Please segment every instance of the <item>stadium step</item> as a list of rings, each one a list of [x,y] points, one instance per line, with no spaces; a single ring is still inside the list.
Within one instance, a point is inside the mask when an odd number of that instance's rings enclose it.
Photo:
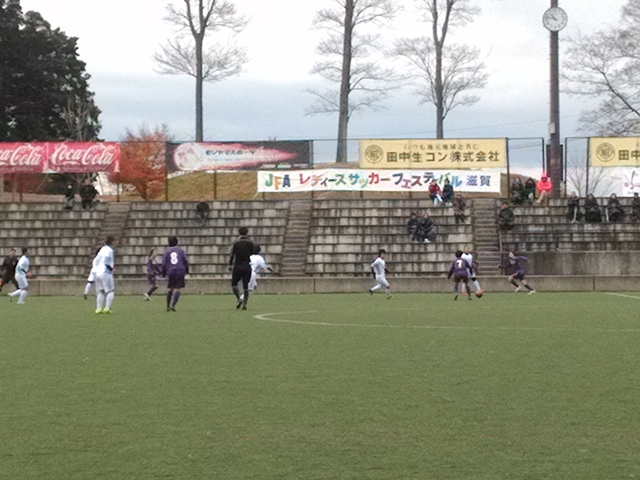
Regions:
[[[497,266],[501,261],[500,241],[496,223],[496,200],[492,198],[490,199],[475,199],[473,203],[472,218],[475,248],[478,260],[478,269],[480,274],[497,274]]]
[[[105,218],[102,223],[102,227],[100,231],[100,237],[98,240],[98,245],[101,245],[108,236],[113,236],[116,238],[116,242],[119,243],[123,235],[129,215],[131,207],[131,203],[109,203]]]
[[[309,235],[312,213],[312,201],[291,201],[288,215],[288,219],[282,252],[281,271],[281,276],[301,276],[305,274],[306,270],[306,263],[309,241]]]

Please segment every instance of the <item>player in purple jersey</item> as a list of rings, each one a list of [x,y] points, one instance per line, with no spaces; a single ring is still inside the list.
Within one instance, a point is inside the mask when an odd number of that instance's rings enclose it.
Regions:
[[[516,287],[515,292],[516,294],[522,289],[515,280],[520,280],[523,286],[529,290],[529,294],[533,294],[537,292],[529,285],[525,279],[525,274],[524,269],[520,263],[521,262],[527,262],[528,258],[524,256],[516,256],[513,252],[509,252],[509,259],[508,263],[499,265],[501,269],[511,268],[513,272],[509,277],[510,283]]]
[[[189,266],[186,254],[182,248],[178,247],[178,239],[174,236],[168,237],[168,247],[164,252],[161,270],[162,276],[168,278],[168,289],[166,295],[166,299],[167,311],[176,311],[175,307],[179,300],[181,293],[181,289],[185,287],[185,275],[189,273]]]
[[[150,287],[148,291],[144,295],[144,301],[150,301],[150,298],[154,291],[156,291],[158,287],[156,276],[160,272],[160,268],[156,260],[156,249],[152,248],[147,259],[146,270],[147,279]]]
[[[462,258],[461,259],[463,252],[459,250],[454,253],[456,258],[452,263],[447,278],[450,279],[453,275],[454,285],[453,291],[454,297],[456,301],[460,292],[459,289],[461,281],[464,285],[469,301],[472,301],[470,288],[468,284],[469,278],[469,274],[471,267],[467,261]]]

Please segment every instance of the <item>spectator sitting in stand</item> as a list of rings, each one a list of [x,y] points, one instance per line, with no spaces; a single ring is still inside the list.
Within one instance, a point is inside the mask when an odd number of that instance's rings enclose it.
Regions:
[[[609,222],[616,223],[622,221],[624,215],[624,211],[616,194],[611,194],[606,209],[606,214]]]
[[[640,220],[640,196],[638,193],[634,193],[634,195],[631,204],[631,220],[635,222]]]
[[[75,200],[75,195],[74,188],[72,184],[68,184],[65,192],[65,196],[63,202],[63,209],[68,210],[72,210],[74,206]]]
[[[537,189],[539,193],[539,197],[537,201],[538,204],[542,204],[549,205],[549,198],[551,193],[552,187],[552,182],[546,174],[542,174],[541,179],[537,184]]]
[[[580,200],[578,196],[577,198],[576,192],[572,192],[567,202],[568,210],[566,215],[567,219],[570,223],[574,223],[581,220],[583,216],[582,212],[580,209]]]
[[[520,179],[516,177],[516,179],[512,182],[511,193],[511,200],[514,205],[523,205],[525,202],[527,196],[525,191],[525,187]]]
[[[500,230],[504,231],[508,231],[514,228],[515,224],[515,215],[509,207],[507,202],[503,202],[498,216],[498,223]]]
[[[454,188],[450,183],[448,179],[444,179],[444,185],[442,191],[442,199],[445,207],[451,207],[453,203],[454,197]]]
[[[465,207],[466,207],[466,203],[461,194],[457,193],[453,201],[454,216],[455,218],[456,224],[465,223],[466,217],[464,213]]]
[[[442,192],[440,187],[435,179],[432,179],[429,186],[429,196],[433,203],[434,207],[438,206],[442,201],[442,195],[441,197]]]
[[[93,210],[93,202],[98,193],[94,186],[89,178],[86,178],[83,185],[80,188],[79,192],[82,203],[82,210],[88,209]]]
[[[418,220],[415,212],[411,212],[410,217],[407,221],[406,223],[407,231],[410,237],[411,241],[417,241],[416,235],[419,223],[419,220]]]
[[[594,198],[593,194],[589,194],[585,201],[585,221],[588,223],[598,223],[602,221],[601,210],[596,198]]]
[[[435,239],[435,226],[433,221],[427,212],[425,212],[422,217],[419,221],[416,238],[424,243],[429,243]]]
[[[529,205],[532,205],[535,199],[536,187],[536,183],[534,179],[530,178],[525,182],[524,187],[525,195],[527,202],[528,200]]]
[[[197,202],[195,209],[197,213],[200,220],[202,226],[208,220],[210,212],[210,208],[209,204],[205,200],[203,196],[198,204]]]

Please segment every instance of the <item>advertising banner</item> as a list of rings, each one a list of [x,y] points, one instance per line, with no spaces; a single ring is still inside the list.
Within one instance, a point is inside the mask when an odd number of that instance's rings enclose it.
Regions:
[[[39,142],[31,143],[9,142],[0,142],[0,173],[78,173],[111,172],[119,170],[120,154],[120,147],[118,143],[108,142]]]
[[[640,166],[640,137],[589,137],[590,165],[600,167],[611,167]]]
[[[325,169],[321,170],[267,171],[257,171],[258,192],[263,193],[301,192],[318,191],[356,191],[427,192],[430,181],[435,178],[441,187],[444,179],[448,178],[456,192],[475,192],[496,193],[500,192],[500,171],[438,170],[369,170],[347,169]]]
[[[264,142],[210,142],[169,144],[167,148],[167,172],[186,171],[225,170],[252,170],[267,165],[271,168],[282,166],[289,168],[294,166],[303,167],[311,164],[312,141],[266,141]]]
[[[506,168],[507,160],[507,140],[503,139],[431,139],[423,140],[417,139],[395,140],[360,140],[360,167],[364,169],[465,169]]]

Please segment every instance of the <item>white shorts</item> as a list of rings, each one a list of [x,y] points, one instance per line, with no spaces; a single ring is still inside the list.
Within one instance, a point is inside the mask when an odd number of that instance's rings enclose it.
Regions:
[[[90,283],[94,282],[96,278],[96,275],[94,271],[91,271],[88,277],[87,282]]]
[[[25,274],[16,272],[14,277],[18,285],[18,289],[26,289],[28,286],[28,282],[27,275]]]
[[[375,279],[376,279],[377,284],[380,285],[385,288],[389,288],[389,283],[386,279],[386,276],[384,275],[376,275]]]
[[[248,286],[248,290],[253,291],[257,285],[257,279],[258,277],[257,272],[253,271],[252,270],[250,281]]]
[[[100,292],[107,293],[111,292],[115,290],[115,284],[113,276],[111,273],[106,272],[102,274],[96,275],[95,282],[95,288],[96,292]]]

